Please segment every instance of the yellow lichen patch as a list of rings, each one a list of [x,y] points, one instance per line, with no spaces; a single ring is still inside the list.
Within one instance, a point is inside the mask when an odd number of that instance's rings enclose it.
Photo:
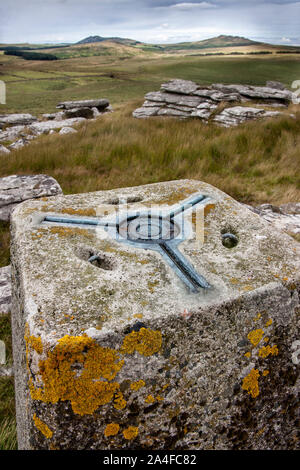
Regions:
[[[242,389],[247,391],[253,398],[256,398],[259,394],[259,392],[258,379],[260,375],[258,370],[256,369],[252,369],[248,375],[243,379]]]
[[[36,427],[46,438],[51,439],[53,435],[53,431],[42,421],[38,418],[36,414],[33,415],[33,420]]]
[[[118,353],[114,350],[107,348],[100,347],[93,339],[85,335],[76,337],[67,335],[60,339],[54,349],[48,352],[46,359],[39,362],[39,371],[43,384],[42,388],[35,386],[32,379],[29,380],[29,386],[32,399],[54,404],[60,401],[70,400],[73,412],[82,415],[91,414],[100,406],[108,403],[112,400],[114,395],[119,389],[119,384],[116,382],[111,382],[123,366],[124,361],[120,360]]]
[[[122,392],[118,392],[115,397],[114,402],[114,408],[118,410],[121,410],[125,408],[127,403],[123,396]]]
[[[273,322],[272,319],[269,319],[266,324],[266,328],[267,327],[271,326]]]
[[[269,370],[264,370],[262,375],[265,377],[266,376],[269,374]]]
[[[251,353],[250,352],[246,352],[248,353],[245,353],[245,357],[250,358],[251,357]]]
[[[77,228],[61,227],[51,227],[49,230],[51,234],[60,236],[61,237],[70,237],[78,235],[81,236],[88,238],[93,238],[93,235],[86,229]]]
[[[121,352],[127,354],[132,354],[136,351],[140,354],[146,356],[150,356],[156,353],[161,349],[162,343],[162,336],[160,331],[156,331],[144,328],[142,328],[137,332],[133,331],[125,337],[122,345]]]
[[[277,346],[275,345],[272,347],[268,346],[263,346],[259,351],[259,356],[263,358],[267,358],[270,355],[278,355],[278,351],[279,353]]]
[[[154,397],[152,395],[148,395],[145,400],[146,403],[148,404],[152,404],[156,401]]]
[[[159,281],[157,280],[153,281],[148,281],[148,287],[150,292],[153,293],[155,289],[155,286],[156,288],[159,284]]]
[[[268,343],[269,341],[269,337],[265,337],[264,340],[265,343]]]
[[[264,331],[261,329],[256,329],[258,330],[254,330],[247,335],[249,336],[247,336],[250,342],[255,346],[257,346],[261,340],[264,334]]]
[[[115,423],[111,423],[107,425],[104,432],[105,437],[116,436],[114,435],[118,434],[120,428],[119,424]]]
[[[136,314],[132,316],[135,318],[142,319],[143,318],[143,314]]]
[[[250,285],[247,285],[243,287],[242,290],[247,292],[250,291],[254,290],[254,287]]]
[[[64,214],[74,215],[85,216],[92,216],[90,217],[96,216],[96,212],[95,209],[90,208],[84,209],[77,209],[69,208],[65,208],[60,211],[60,212]]]
[[[211,211],[215,209],[216,205],[214,204],[207,204],[204,208],[204,215],[207,216]]]
[[[139,381],[131,383],[130,388],[135,391],[139,391],[138,390],[146,385],[144,381],[143,380],[139,380]]]
[[[39,354],[41,355],[43,352],[43,346],[42,341],[40,337],[36,337],[29,334],[29,330],[28,325],[26,325],[25,330],[25,334],[24,338],[26,342],[27,348],[31,347],[34,350]]]
[[[123,431],[123,434],[126,440],[132,440],[137,437],[138,433],[138,427],[129,426],[128,428]]]
[[[261,313],[258,313],[256,317],[254,319],[255,322],[259,320],[261,317]]]
[[[236,278],[232,278],[231,277],[230,282],[235,285],[239,283],[239,280]]]

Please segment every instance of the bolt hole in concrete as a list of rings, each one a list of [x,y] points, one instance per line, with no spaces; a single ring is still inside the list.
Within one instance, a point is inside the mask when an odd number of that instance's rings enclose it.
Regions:
[[[133,203],[142,202],[144,198],[136,196],[134,197],[127,197],[121,198],[117,197],[112,199],[110,199],[104,202],[104,204],[111,205],[129,204]]]
[[[79,248],[81,249],[77,250],[76,255],[82,260],[88,262],[94,266],[94,267],[99,268],[105,270],[113,270],[115,267],[115,260],[111,257],[109,255],[98,252],[90,248]]]
[[[239,242],[239,239],[234,229],[230,228],[226,228],[221,231],[222,242],[223,246],[229,249],[231,249],[237,246]]]

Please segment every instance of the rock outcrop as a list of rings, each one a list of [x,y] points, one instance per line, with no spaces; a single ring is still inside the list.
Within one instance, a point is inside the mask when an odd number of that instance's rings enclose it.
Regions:
[[[177,79],[161,85],[161,91],[147,93],[145,97],[145,101],[142,107],[137,109],[133,112],[133,116],[137,118],[145,118],[156,116],[176,117],[182,119],[193,118],[197,118],[207,122],[211,120],[217,124],[227,127],[236,126],[246,121],[277,116],[283,114],[278,111],[271,111],[263,108],[262,106],[271,107],[285,107],[292,102],[300,102],[294,93],[284,88],[284,85],[274,82],[268,82],[267,86],[263,87],[256,87],[248,85],[232,85],[214,84],[208,87],[203,87],[191,81]]]
[[[6,267],[0,268],[0,316],[4,314],[6,314],[10,313],[11,309],[11,268],[12,267],[8,266]]]
[[[284,231],[293,236],[300,235],[300,203],[288,203],[278,207],[270,204],[264,204],[257,207],[247,206],[250,210],[258,214],[267,221],[272,224],[274,228]]]
[[[0,115],[0,155],[8,154],[13,150],[18,150],[29,144],[31,140],[42,134],[55,134],[57,130],[61,134],[71,133],[71,131],[66,131],[62,129],[70,129],[79,124],[81,124],[87,120],[93,120],[99,118],[104,114],[113,111],[107,99],[97,99],[95,100],[71,101],[59,103],[57,108],[62,110],[54,113],[43,114],[40,119],[29,114],[12,114]],[[77,132],[73,129],[74,133]]]
[[[6,177],[0,179],[0,221],[9,221],[11,212],[16,206],[18,204],[26,200],[63,194],[60,186],[54,178],[46,175],[18,176],[13,175]]]
[[[0,125],[4,126],[8,125],[9,126],[28,125],[38,120],[37,117],[35,117],[30,114],[6,114],[4,115],[0,115]]]

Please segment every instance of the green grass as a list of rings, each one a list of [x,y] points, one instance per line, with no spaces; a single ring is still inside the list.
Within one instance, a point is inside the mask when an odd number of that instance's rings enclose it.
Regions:
[[[14,383],[13,378],[0,377],[0,450],[12,450],[17,448],[16,435],[15,401],[14,396]],[[11,327],[9,316],[5,315],[6,316],[0,316],[0,340],[4,341],[6,348],[6,367],[10,367],[12,363]]]
[[[158,90],[163,82],[173,78],[190,79],[205,85],[215,82],[231,83],[235,82],[262,85],[268,80],[278,80],[290,87],[292,82],[300,78],[300,59],[296,57],[274,57],[260,58],[247,56],[243,57],[153,57],[148,55],[120,60],[120,57],[90,57],[41,63],[28,62],[18,58],[0,59],[4,65],[0,67],[0,79],[7,79],[7,105],[0,105],[1,112],[31,112],[36,114],[55,111],[56,106],[59,101],[103,97],[107,98],[115,106],[133,100],[143,101],[144,94],[150,91]]]

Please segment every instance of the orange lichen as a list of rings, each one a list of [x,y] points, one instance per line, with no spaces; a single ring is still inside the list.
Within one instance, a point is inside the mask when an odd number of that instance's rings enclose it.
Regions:
[[[84,209],[77,209],[69,208],[65,208],[60,211],[60,212],[64,214],[74,215],[87,216],[96,216],[96,212],[95,209],[90,208]]]
[[[152,404],[156,401],[154,397],[152,395],[148,395],[145,400],[146,403],[148,404]]]
[[[256,369],[252,369],[248,375],[243,379],[242,389],[247,391],[253,398],[256,398],[259,394],[259,392],[258,379],[260,375],[258,370]]]
[[[262,375],[265,377],[266,376],[269,374],[269,370],[264,370]]]
[[[266,324],[266,328],[267,327],[271,326],[273,322],[272,319],[269,319]]]
[[[267,358],[270,355],[278,355],[278,348],[275,344],[273,347],[270,347],[268,344],[267,346],[263,346],[259,351],[259,356],[263,358]]]
[[[247,335],[249,336],[247,336],[250,342],[255,346],[257,346],[261,340],[264,334],[264,331],[261,329],[256,329],[258,330],[254,330]]]
[[[124,434],[125,439],[130,440],[132,440],[137,437],[138,433],[138,427],[129,426],[128,428],[123,431],[123,436]]]
[[[38,418],[36,414],[33,415],[33,420],[36,427],[46,438],[51,439],[53,435],[53,431],[42,421]]]
[[[61,237],[69,237],[78,235],[81,236],[88,238],[92,238],[93,237],[91,233],[90,234],[88,230],[79,228],[59,227],[51,227],[49,230],[51,234],[60,236]]]
[[[261,317],[261,313],[258,313],[256,317],[254,319],[255,322],[259,320]]]
[[[137,332],[133,331],[125,337],[122,345],[121,352],[127,354],[132,354],[136,351],[140,354],[146,356],[150,356],[156,353],[161,349],[162,343],[162,336],[160,331],[156,331],[144,328],[142,328]]]
[[[248,353],[245,353],[245,357],[250,358],[251,357],[251,353],[250,352],[246,352]]]
[[[207,204],[204,208],[204,215],[207,216],[211,211],[215,209],[216,205],[211,203],[212,204]]]
[[[120,359],[118,353],[112,349],[100,347],[94,340],[85,335],[76,337],[66,335],[58,341],[58,343],[53,350],[48,352],[46,359],[39,362],[39,368],[40,374],[43,384],[42,388],[34,385],[32,378],[28,381],[32,399],[54,404],[60,401],[70,400],[73,412],[81,415],[91,414],[100,406],[108,403],[112,400],[114,395],[119,389],[119,384],[116,382],[111,382],[123,366],[124,361]]]
[[[135,391],[139,391],[138,390],[146,385],[144,381],[143,380],[139,380],[139,381],[131,383],[130,388]]]
[[[29,333],[29,330],[28,325],[26,325],[25,330],[25,336],[24,336],[27,346],[27,348],[31,347],[34,350],[39,354],[42,354],[43,352],[43,346],[42,341],[40,337],[31,336]]]
[[[125,408],[127,403],[123,396],[122,392],[118,392],[115,397],[114,402],[114,408],[118,410],[121,410]]]
[[[116,436],[114,435],[118,434],[120,428],[119,424],[115,423],[111,423],[107,425],[104,432],[105,437]]]

